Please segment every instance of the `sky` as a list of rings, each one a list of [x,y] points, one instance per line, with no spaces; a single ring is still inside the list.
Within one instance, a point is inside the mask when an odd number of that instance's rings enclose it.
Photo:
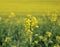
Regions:
[[[60,0],[0,0],[0,11],[5,11],[3,12],[8,11],[23,12],[36,12],[45,11],[49,11],[60,10]]]

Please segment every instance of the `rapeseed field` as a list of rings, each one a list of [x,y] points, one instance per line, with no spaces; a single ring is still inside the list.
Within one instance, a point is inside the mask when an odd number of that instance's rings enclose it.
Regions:
[[[46,14],[38,15],[29,14],[21,15],[17,15],[13,12],[9,13],[11,14],[4,15],[0,15],[0,47],[60,47],[60,15],[56,13],[48,14],[50,15]]]

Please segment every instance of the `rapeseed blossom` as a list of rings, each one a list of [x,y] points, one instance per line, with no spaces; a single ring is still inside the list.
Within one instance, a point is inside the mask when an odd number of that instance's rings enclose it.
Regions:
[[[52,14],[51,22],[52,20],[52,22],[57,20],[57,14]]]
[[[36,28],[39,28],[38,24],[37,26],[36,24]]]
[[[37,44],[38,44],[38,41],[35,40],[34,43]]]
[[[36,34],[35,34],[36,37],[40,35]]]
[[[60,36],[56,36],[56,40],[60,40]]]
[[[37,17],[32,17],[31,22],[31,26],[35,26],[38,22],[36,18]]]
[[[40,40],[42,40],[44,38],[41,34],[41,36],[39,36]]]
[[[11,37],[6,37],[5,40],[5,42],[7,42],[11,41]]]
[[[12,11],[8,17],[10,18],[15,17],[15,13],[13,12]]]
[[[46,34],[49,38],[52,34],[51,32],[47,31]]]
[[[52,47],[59,47],[59,45],[55,45]]]

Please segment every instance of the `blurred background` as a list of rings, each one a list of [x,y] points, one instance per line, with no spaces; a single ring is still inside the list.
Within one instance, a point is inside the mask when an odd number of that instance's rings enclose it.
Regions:
[[[0,12],[12,12],[10,11],[19,12],[27,12],[25,13],[30,12],[28,13],[33,12],[41,12],[54,11],[60,11],[60,0],[0,0]]]

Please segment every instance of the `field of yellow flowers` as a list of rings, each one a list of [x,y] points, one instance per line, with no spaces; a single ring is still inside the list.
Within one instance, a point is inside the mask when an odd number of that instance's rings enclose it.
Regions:
[[[15,13],[11,12],[10,14],[6,15],[0,15],[0,47],[60,47],[60,15],[56,14],[57,13],[46,15],[48,14],[38,15],[27,14],[25,15],[16,15]]]

